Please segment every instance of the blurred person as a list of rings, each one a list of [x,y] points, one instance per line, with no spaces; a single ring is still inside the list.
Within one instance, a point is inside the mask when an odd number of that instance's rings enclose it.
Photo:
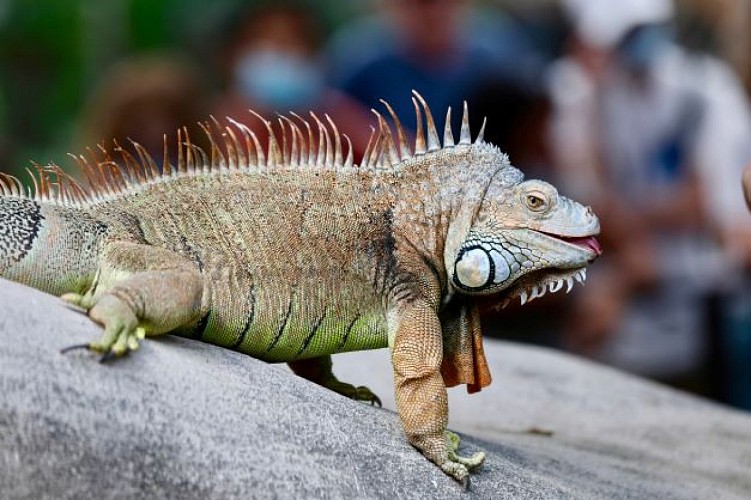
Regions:
[[[142,145],[160,166],[163,157],[164,135],[168,136],[169,151],[175,152],[176,130],[187,126],[192,141],[204,147],[203,134],[196,122],[208,119],[205,86],[197,71],[179,56],[168,54],[133,57],[120,62],[105,74],[92,94],[82,114],[81,131],[81,149],[101,143],[111,151],[114,139],[125,148],[132,140]],[[172,163],[176,163],[176,158],[171,158]],[[116,153],[113,158],[118,159]]]
[[[740,83],[725,64],[709,56],[687,53],[672,40],[673,3],[669,0],[623,0],[616,3],[593,0],[563,0],[574,27],[567,55],[552,67],[549,81],[553,113],[550,125],[551,146],[562,185],[573,196],[590,200],[601,219],[607,255],[592,272],[587,289],[578,295],[566,330],[569,341],[575,348],[622,367],[650,376],[670,377],[695,370],[704,360],[711,341],[705,335],[708,297],[741,286],[742,262],[751,262],[751,219],[744,208],[739,183],[742,168],[751,158],[751,117]]]
[[[451,105],[454,131],[458,131],[462,101],[467,100],[470,111],[471,130],[479,130],[487,116],[485,138],[510,155],[513,163],[531,177],[549,177],[547,164],[540,154],[542,132],[548,104],[541,81],[545,57],[545,43],[534,44],[527,31],[503,10],[468,0],[381,0],[373,14],[346,24],[333,36],[328,45],[330,79],[334,85],[368,108],[383,109],[379,99],[387,100],[394,108],[404,126],[413,131],[415,114],[411,98],[412,89],[419,91],[430,104],[438,130],[443,130],[446,110]],[[546,345],[555,343],[557,338],[552,329],[559,301],[555,298],[520,308],[513,305],[500,313],[493,303],[482,308],[482,322],[487,335]],[[528,27],[537,22],[531,31],[540,37],[549,34],[552,10],[538,7],[532,11],[526,5],[525,16]]]
[[[689,47],[697,47],[708,51],[721,57],[729,63],[743,83],[747,93],[751,90],[751,59],[748,48],[751,43],[751,5],[748,0],[682,0],[675,5],[679,39]]]
[[[265,127],[247,111],[251,109],[274,121],[276,113],[283,114],[293,111],[306,117],[312,109],[323,119],[323,113],[329,114],[342,132],[351,138],[356,154],[364,151],[370,130],[361,123],[370,123],[370,114],[355,102],[328,86],[325,80],[325,71],[319,52],[323,34],[323,29],[313,9],[307,2],[284,0],[242,6],[238,12],[233,12],[230,20],[223,30],[225,39],[218,55],[227,90],[218,97],[213,107],[215,116],[222,117],[229,116],[244,123],[258,132],[259,139],[265,139]]]
[[[334,85],[366,107],[380,107],[379,99],[385,99],[391,104],[406,126],[413,128],[414,109],[410,98],[412,89],[418,90],[431,104],[439,130],[443,127],[444,113],[449,105],[455,110],[461,109],[462,101],[471,97],[481,84],[491,79],[501,81],[515,88],[533,85],[540,68],[540,59],[523,32],[497,9],[477,9],[470,0],[382,0],[375,15],[355,21],[341,29],[333,38],[329,45],[331,79]],[[454,113],[454,127],[458,130],[461,113]]]

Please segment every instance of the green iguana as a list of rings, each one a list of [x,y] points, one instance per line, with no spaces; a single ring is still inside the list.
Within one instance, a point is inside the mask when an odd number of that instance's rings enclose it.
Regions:
[[[550,183],[525,179],[500,150],[479,136],[471,142],[466,102],[459,140],[455,145],[448,112],[442,146],[430,111],[420,94],[414,93],[417,126],[414,150],[409,147],[399,120],[386,102],[395,130],[380,115],[360,167],[353,164],[351,143],[327,116],[328,125],[311,113],[314,125],[296,115],[279,119],[278,128],[261,117],[269,136],[260,140],[248,127],[229,118],[226,126],[202,124],[212,147],[208,155],[178,131],[177,164],[171,166],[167,149],[161,169],[139,144],[125,150],[116,143],[117,163],[106,149],[75,158],[90,180],[86,190],[54,165],[36,168],[33,191],[8,175],[0,174],[0,276],[55,294],[86,311],[91,319],[105,327],[100,340],[82,346],[111,358],[136,350],[144,336],[171,333],[205,341],[272,362],[287,362],[297,374],[353,399],[379,402],[370,390],[341,382],[332,373],[331,354],[390,346],[393,365],[397,409],[409,442],[446,473],[466,484],[469,470],[484,462],[483,452],[468,458],[457,455],[458,436],[447,432],[447,387],[465,383],[471,393],[491,383],[483,352],[476,296],[493,294],[501,302],[519,297],[522,303],[585,279],[585,266],[599,255],[598,220],[590,209],[559,195]]]

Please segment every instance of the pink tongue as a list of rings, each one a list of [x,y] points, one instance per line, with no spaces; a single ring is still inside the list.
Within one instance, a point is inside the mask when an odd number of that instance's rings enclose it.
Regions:
[[[595,237],[591,236],[590,237],[576,238],[565,238],[568,242],[579,246],[591,249],[598,256],[602,254],[602,249],[599,243]]]

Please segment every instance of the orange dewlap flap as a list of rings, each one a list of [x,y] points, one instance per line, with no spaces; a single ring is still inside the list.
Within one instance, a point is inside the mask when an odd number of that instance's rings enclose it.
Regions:
[[[472,393],[478,392],[483,388],[489,385],[492,379],[484,353],[481,328],[478,308],[474,305],[462,305],[457,308],[450,308],[442,314],[442,323],[444,343],[444,349],[441,373],[446,386],[450,387],[462,384],[467,384],[467,392]]]

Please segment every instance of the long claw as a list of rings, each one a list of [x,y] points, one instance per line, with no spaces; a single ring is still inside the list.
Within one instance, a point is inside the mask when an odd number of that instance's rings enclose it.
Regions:
[[[440,465],[441,469],[447,474],[452,477],[463,485],[465,484],[465,479],[469,476],[469,472],[467,468],[463,465],[455,461],[449,460]]]
[[[89,343],[85,343],[83,344],[77,344],[66,347],[60,350],[60,354],[65,354],[71,351],[81,349],[90,349],[90,345]]]
[[[114,351],[110,350],[111,351],[107,351],[100,359],[99,361],[102,365],[118,357],[116,353]]]
[[[470,480],[470,475],[466,475],[460,482],[465,492],[469,490],[471,481]]]
[[[68,309],[83,315],[88,315],[88,311],[84,308],[72,302],[66,300],[62,300],[63,305]]]

